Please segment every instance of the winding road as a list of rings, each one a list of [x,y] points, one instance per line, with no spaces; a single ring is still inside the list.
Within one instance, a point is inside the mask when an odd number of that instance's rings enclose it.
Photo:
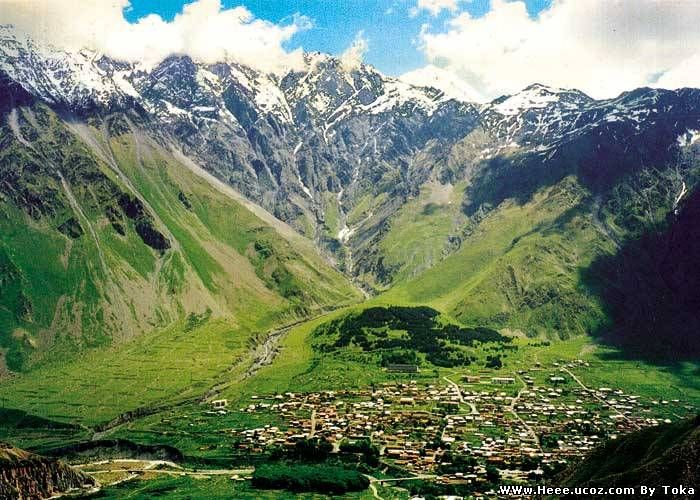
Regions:
[[[455,388],[459,397],[461,404],[465,404],[470,406],[472,415],[478,415],[479,413],[475,405],[471,402],[465,400],[462,394],[461,389],[458,384],[453,381],[446,376],[444,376],[443,379],[454,388]]]
[[[515,409],[515,406],[520,399],[522,394],[528,389],[527,385],[518,374],[517,378],[522,383],[522,387],[517,394],[515,398],[511,401],[509,408],[510,413],[522,424],[531,436],[540,452],[544,451],[543,450],[539,438],[535,432],[520,416]]]
[[[200,477],[225,475],[230,476],[234,475],[247,476],[253,474],[255,468],[227,469],[195,470],[185,469],[176,463],[160,460],[117,459],[76,465],[74,467],[80,469],[104,466],[104,468],[99,468],[83,472],[90,475],[98,475],[121,472],[136,475],[145,472],[175,476],[189,476]],[[170,467],[167,469],[160,469],[156,467],[163,466]],[[135,465],[132,467],[126,467],[131,463]]]

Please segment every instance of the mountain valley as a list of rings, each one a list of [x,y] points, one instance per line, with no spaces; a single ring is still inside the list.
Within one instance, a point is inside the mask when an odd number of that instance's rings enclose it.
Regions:
[[[310,463],[357,468],[377,495],[432,494],[435,475],[466,484],[449,466],[455,450],[496,450],[460,466],[474,478],[467,490],[484,492],[496,484],[495,473],[517,480],[549,479],[609,437],[695,415],[700,404],[698,240],[700,161],[700,89],[636,89],[612,99],[595,100],[581,92],[536,84],[485,104],[464,101],[464,94],[423,87],[320,53],[304,53],[302,67],[270,75],[230,61],[207,65],[177,54],[152,67],[115,60],[93,51],[66,52],[17,34],[10,25],[0,29],[0,396],[4,415],[0,439],[43,455],[111,437],[139,444],[177,448],[189,473],[181,478],[139,470],[121,487],[115,470],[98,472],[117,478],[101,492],[109,499],[141,486],[208,499],[229,487],[222,477],[194,486],[197,468],[242,470],[271,459],[291,462],[311,453]],[[347,423],[365,412],[407,415],[408,421],[358,429]],[[241,499],[258,497],[247,475],[235,488]],[[407,443],[407,455],[387,458],[398,443]],[[510,453],[510,445],[535,458],[531,463]],[[435,458],[415,469],[415,456]],[[334,445],[325,452],[319,434]],[[110,454],[95,444],[96,458]],[[303,445],[287,446],[293,434]],[[82,468],[87,457],[71,457]]]

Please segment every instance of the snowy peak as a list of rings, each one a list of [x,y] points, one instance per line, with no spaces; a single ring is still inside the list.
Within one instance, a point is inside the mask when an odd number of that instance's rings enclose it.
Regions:
[[[375,115],[398,110],[409,112],[421,112],[427,115],[432,115],[438,107],[448,100],[444,92],[431,87],[415,86],[403,80],[385,76],[371,66],[363,64],[350,70],[339,59],[323,54],[313,53],[305,55],[306,67],[301,71],[291,72],[282,79],[281,86],[288,100],[294,108],[300,120],[309,119],[319,122],[325,122],[328,128],[342,119],[355,114],[366,114]]]
[[[429,116],[450,99],[466,100],[468,90],[460,86],[459,80],[443,71],[439,77],[440,81],[450,85],[439,90],[433,86],[417,86],[405,81],[384,76],[372,67],[364,64],[350,69],[339,59],[322,53],[304,54],[304,69],[290,72],[281,79],[234,63],[201,64],[186,56],[173,55],[152,68],[138,64],[119,62],[89,50],[69,52],[38,43],[18,33],[9,25],[0,29],[0,69],[29,92],[50,103],[74,109],[111,109],[135,102],[148,111],[169,122],[212,120],[223,118],[229,122],[257,120],[261,116],[272,116],[280,123],[292,124],[310,120],[329,129],[343,119],[359,114],[375,115],[395,111],[406,113],[418,112]]]
[[[0,27],[0,69],[31,93],[50,103],[79,108],[89,108],[95,105],[109,106],[126,100],[134,95],[134,89],[123,78],[124,72],[119,70],[121,66],[96,52],[87,49],[71,52],[59,50],[51,46],[38,43],[26,36],[15,33],[11,26],[5,25]],[[128,74],[133,69],[129,65]]]
[[[288,99],[313,119],[328,119],[339,114],[346,114],[376,101],[385,91],[386,78],[370,66],[363,64],[356,68],[348,70],[341,60],[324,54],[314,53],[305,55],[306,66],[304,70],[289,73],[282,81],[282,87]]]
[[[558,105],[561,107],[573,109],[593,101],[591,98],[579,91],[554,88],[537,83],[527,87],[522,91],[513,95],[501,97],[493,101],[490,105],[493,110],[503,115],[515,115],[529,110],[546,108],[552,105]]]
[[[445,99],[443,93],[433,88],[427,87],[417,87],[399,79],[388,78],[384,83],[384,92],[373,102],[362,109],[372,114],[377,114],[385,112],[408,105],[411,113],[420,110],[424,112],[428,115],[432,115],[442,103],[450,99]]]
[[[433,65],[428,66],[406,73],[400,77],[401,80],[411,85],[418,87],[429,87],[441,91],[446,98],[471,103],[478,102],[483,102],[483,97],[481,94],[451,71],[443,69]]]

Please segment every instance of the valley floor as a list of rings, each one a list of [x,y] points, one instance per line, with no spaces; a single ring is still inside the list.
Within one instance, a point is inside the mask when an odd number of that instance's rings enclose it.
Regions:
[[[622,359],[615,351],[583,337],[552,343],[516,336],[499,369],[474,366],[452,368],[422,367],[418,373],[395,373],[367,361],[366,356],[351,349],[336,356],[320,356],[312,347],[312,332],[319,325],[348,312],[346,308],[295,326],[235,340],[226,324],[213,320],[182,337],[182,331],[161,332],[157,339],[141,338],[112,352],[92,355],[58,368],[43,368],[0,387],[4,416],[0,439],[40,452],[92,439],[124,439],[144,445],[171,446],[184,453],[185,470],[157,462],[83,467],[104,485],[100,498],[144,498],[160,490],[175,499],[184,492],[201,492],[201,498],[224,497],[234,491],[241,498],[260,496],[247,479],[257,464],[268,462],[270,449],[291,450],[299,440],[322,438],[334,443],[336,456],[342,443],[371,438],[381,453],[379,466],[371,472],[374,488],[392,499],[427,482],[445,485],[467,485],[475,491],[488,491],[496,467],[502,481],[528,482],[553,473],[592,450],[599,443],[634,430],[692,416],[700,409],[700,382],[696,363],[665,367]],[[79,454],[68,458],[75,463],[95,462],[87,457],[132,458],[99,447],[91,455]],[[453,454],[473,457],[475,461],[452,468]],[[226,408],[214,408],[213,400],[226,400]],[[377,497],[371,490],[360,498]]]

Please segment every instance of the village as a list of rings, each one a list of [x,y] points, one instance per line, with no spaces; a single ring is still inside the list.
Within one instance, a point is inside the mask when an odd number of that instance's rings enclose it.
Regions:
[[[368,441],[380,449],[381,463],[405,476],[428,477],[441,483],[487,484],[487,476],[496,470],[499,478],[516,482],[532,481],[560,470],[573,458],[585,455],[604,439],[613,439],[622,434],[650,426],[654,426],[691,413],[694,409],[678,401],[649,400],[611,387],[587,388],[575,374],[586,370],[587,364],[579,360],[519,371],[511,376],[494,376],[493,372],[478,374],[466,374],[455,380],[444,376],[440,384],[419,382],[409,378],[404,382],[390,382],[359,390],[253,395],[248,406],[236,409],[227,408],[227,400],[214,401],[210,414],[234,412],[257,415],[275,415],[275,421],[285,423],[244,429],[229,429],[235,452],[242,454],[263,454],[274,448],[291,449],[301,440],[317,438],[332,443],[334,452],[339,452],[342,443]],[[403,367],[410,377],[415,371],[409,367]]]

